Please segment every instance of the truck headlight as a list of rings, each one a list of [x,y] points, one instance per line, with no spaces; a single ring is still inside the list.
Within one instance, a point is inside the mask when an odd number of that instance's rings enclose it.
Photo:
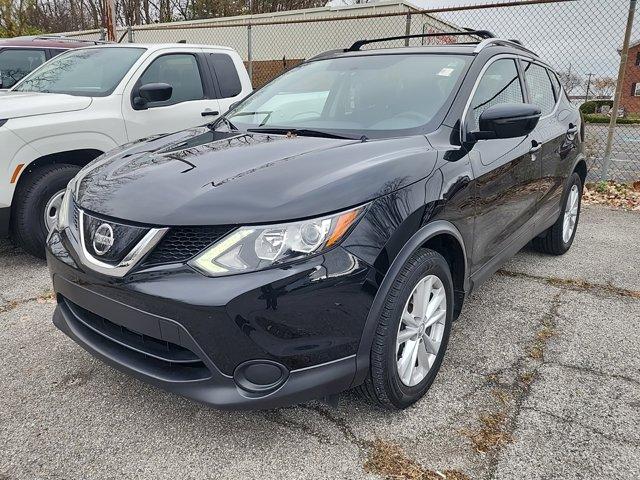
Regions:
[[[321,253],[338,244],[353,227],[364,211],[364,207],[359,207],[345,212],[313,219],[277,225],[251,226],[238,228],[214,244],[189,262],[191,266],[208,276],[220,276],[255,271],[290,262]]]

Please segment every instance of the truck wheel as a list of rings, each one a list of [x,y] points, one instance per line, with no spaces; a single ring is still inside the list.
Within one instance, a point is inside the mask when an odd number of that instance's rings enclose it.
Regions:
[[[59,207],[67,184],[80,170],[79,166],[66,164],[56,164],[39,168],[34,172],[18,186],[13,202],[14,206],[12,214],[12,236],[15,242],[27,252],[43,259],[45,255],[45,243],[48,232],[55,223]]]
[[[448,265],[443,255],[428,249],[422,249],[415,253],[405,264],[395,279],[380,313],[370,356],[370,371],[364,384],[358,388],[360,393],[375,404],[391,409],[404,409],[419,400],[429,389],[438,372],[447,347],[454,311],[453,283]]]
[[[580,177],[577,173],[573,173],[567,190],[565,196],[564,207],[556,223],[540,235],[532,240],[532,244],[535,249],[543,253],[554,255],[561,255],[567,252],[573,243],[578,225],[581,204],[582,188],[582,182]]]

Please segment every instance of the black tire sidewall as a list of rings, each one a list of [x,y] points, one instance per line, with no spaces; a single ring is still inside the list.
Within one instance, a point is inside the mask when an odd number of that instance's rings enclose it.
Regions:
[[[432,251],[433,256],[429,256],[427,260],[415,266],[402,281],[402,285],[393,309],[392,317],[395,321],[391,324],[387,334],[385,360],[387,391],[390,400],[397,408],[405,408],[414,403],[424,395],[433,382],[439,370],[447,348],[453,317],[454,296],[453,291],[453,284],[447,261],[440,255]],[[409,297],[417,283],[427,275],[436,275],[444,285],[447,297],[447,312],[444,333],[440,349],[432,367],[425,377],[418,385],[411,387],[406,386],[401,380],[397,371],[396,350],[396,340],[402,312]]]
[[[44,210],[49,200],[56,194],[65,189],[68,183],[78,172],[80,168],[74,165],[59,165],[43,168],[43,171],[35,172],[32,178],[27,179],[16,194],[13,200],[18,203],[14,208],[13,229],[13,234],[20,246],[33,255],[43,257],[47,233],[44,218]]]

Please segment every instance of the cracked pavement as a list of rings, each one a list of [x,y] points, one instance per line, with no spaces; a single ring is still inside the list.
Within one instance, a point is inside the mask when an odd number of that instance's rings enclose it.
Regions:
[[[5,242],[0,244],[0,390],[0,479],[205,478],[228,479],[339,479],[382,478],[364,467],[376,441],[399,445],[408,459],[429,471],[456,471],[474,479],[640,479],[640,399],[640,215],[595,207],[584,207],[574,247],[563,257],[546,256],[524,249],[470,298],[453,330],[443,369],[423,401],[403,412],[382,412],[349,393],[341,395],[337,408],[319,402],[266,412],[220,412],[162,391],[127,376],[95,360],[51,324],[53,306],[46,266]]]

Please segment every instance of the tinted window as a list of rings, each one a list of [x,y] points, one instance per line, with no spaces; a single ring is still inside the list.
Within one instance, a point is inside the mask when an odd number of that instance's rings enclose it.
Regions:
[[[469,130],[472,131],[478,130],[480,115],[489,108],[495,105],[507,103],[524,103],[524,97],[515,61],[511,59],[502,59],[494,62],[489,66],[483,75],[479,83],[471,103],[469,115]]]
[[[241,93],[242,89],[241,83],[234,63],[230,55],[213,53],[209,57],[212,66],[216,75],[221,92],[221,97],[226,98],[233,97]]]
[[[285,73],[244,101],[228,115],[229,120],[239,128],[275,127],[279,128],[318,129],[349,135],[381,138],[425,131],[436,116],[447,109],[470,61],[470,57],[458,55],[420,54],[393,54],[333,58],[305,63]]]
[[[525,76],[529,90],[531,104],[532,103],[540,107],[542,111],[542,115],[547,115],[553,111],[555,104],[555,99],[552,85],[549,77],[546,68],[532,63],[525,63]]]
[[[60,93],[74,95],[100,97],[110,95],[131,67],[145,50],[141,48],[123,47],[103,47],[73,50],[58,56],[48,62],[40,69],[27,77],[14,88],[18,91],[29,91],[45,93]]]
[[[2,88],[10,88],[22,78],[46,61],[44,50],[22,49],[15,49],[11,48],[0,52],[0,77],[2,81]]]
[[[204,95],[201,77],[196,59],[192,54],[171,54],[159,57],[155,60],[152,63],[141,77],[139,84],[141,86],[150,83],[166,83],[172,86],[173,90],[171,98],[166,101],[149,103],[148,106],[153,107],[171,105],[187,101],[204,99]]]

